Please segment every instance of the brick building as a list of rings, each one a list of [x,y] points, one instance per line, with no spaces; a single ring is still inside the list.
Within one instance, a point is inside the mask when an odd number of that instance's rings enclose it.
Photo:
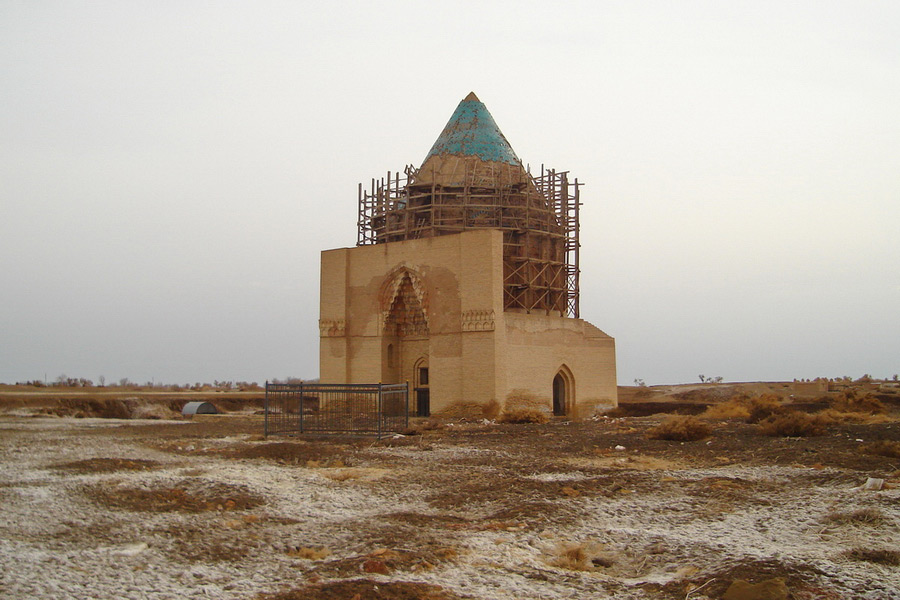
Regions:
[[[324,383],[410,382],[414,413],[490,414],[520,408],[535,408],[559,415],[582,416],[617,405],[614,339],[579,317],[578,216],[580,184],[566,173],[543,169],[539,177],[527,172],[487,110],[473,93],[462,101],[419,168],[407,167],[404,173],[391,174],[359,192],[358,246],[324,251],[321,260],[320,329],[320,380]]]

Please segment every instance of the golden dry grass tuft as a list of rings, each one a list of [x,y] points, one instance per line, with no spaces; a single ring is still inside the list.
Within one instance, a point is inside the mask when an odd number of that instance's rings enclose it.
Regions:
[[[501,407],[499,402],[495,399],[491,399],[487,404],[485,404],[482,410],[482,417],[489,419],[496,419],[501,411]]]
[[[750,417],[750,410],[747,403],[738,398],[733,398],[723,403],[711,405],[704,412],[699,415],[699,418],[713,420],[740,419],[744,420]]]
[[[826,416],[819,414],[812,415],[795,411],[781,414],[772,415],[759,423],[759,430],[764,435],[775,437],[811,437],[824,435],[830,426],[835,422]]]
[[[833,408],[829,408],[816,413],[819,415],[836,423],[849,423],[870,425],[894,422],[897,418],[883,413],[855,412],[845,412],[837,410]]]
[[[745,394],[737,394],[725,402],[709,406],[699,417],[710,420],[740,419],[750,423],[757,423],[772,415],[781,413],[785,410],[780,398],[773,394],[765,394],[758,396],[749,396]]]
[[[749,406],[750,414],[745,421],[751,423],[758,423],[770,417],[783,413],[785,409],[779,397],[773,394],[764,394],[749,399]]]
[[[549,422],[549,416],[543,411],[532,409],[513,409],[503,413],[498,420],[499,423],[516,424],[523,424],[530,423],[541,424]]]
[[[882,401],[877,398],[870,392],[865,393],[859,390],[849,389],[837,395],[831,404],[832,408],[838,412],[849,413],[882,414],[888,410]]]
[[[659,425],[648,430],[647,434],[648,438],[653,439],[675,441],[697,441],[710,436],[712,430],[709,425],[696,417],[692,416],[675,415],[668,417]]]

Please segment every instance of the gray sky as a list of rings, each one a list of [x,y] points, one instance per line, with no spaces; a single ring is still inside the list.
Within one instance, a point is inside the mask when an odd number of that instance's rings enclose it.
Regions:
[[[175,382],[317,376],[319,251],[356,244],[356,183],[422,160],[461,98],[475,90],[524,162],[569,170],[585,184],[582,197],[582,316],[616,338],[620,384],[697,382],[699,373],[737,381],[900,373],[900,4],[893,2],[382,2],[54,2],[0,0],[0,382],[59,376]]]

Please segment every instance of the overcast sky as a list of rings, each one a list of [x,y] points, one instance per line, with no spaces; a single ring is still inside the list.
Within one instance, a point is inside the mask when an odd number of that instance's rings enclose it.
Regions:
[[[583,183],[581,315],[616,338],[620,384],[695,382],[700,373],[733,381],[872,375],[884,378],[900,371],[900,5],[896,2],[623,2],[174,2],[58,2],[0,0],[0,382],[75,377],[185,382],[317,376],[319,252],[356,244],[357,183],[422,160],[457,105],[472,90],[480,97],[523,162],[568,170]]]

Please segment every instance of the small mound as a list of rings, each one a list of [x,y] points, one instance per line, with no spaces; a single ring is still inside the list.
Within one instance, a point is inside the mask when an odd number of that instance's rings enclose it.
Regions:
[[[63,417],[86,418],[122,419],[144,419],[167,420],[180,418],[179,414],[174,411],[168,403],[136,398],[87,398],[60,398],[56,406],[43,409],[41,413]]]
[[[191,481],[184,481],[179,485],[169,488],[145,488],[111,487],[107,485],[86,486],[83,491],[91,499],[98,504],[116,509],[135,511],[156,512],[178,512],[195,513],[211,511],[238,511],[250,509],[265,503],[261,496],[251,493],[246,487],[219,483],[204,487],[199,486]]]
[[[349,600],[355,598],[367,600],[461,600],[463,597],[446,590],[439,586],[416,582],[398,581],[379,581],[368,579],[353,579],[309,585],[298,589],[271,595],[260,595],[261,600]]]
[[[343,453],[347,451],[347,447],[328,444],[318,444],[283,442],[276,442],[272,443],[259,444],[231,451],[232,458],[253,459],[268,459],[284,464],[293,464],[317,467],[339,467],[350,466],[350,461]]]
[[[57,464],[50,467],[56,470],[69,471],[82,474],[91,473],[107,473],[121,471],[144,471],[154,469],[159,467],[160,463],[151,460],[139,459],[109,458],[91,458],[70,462]]]

